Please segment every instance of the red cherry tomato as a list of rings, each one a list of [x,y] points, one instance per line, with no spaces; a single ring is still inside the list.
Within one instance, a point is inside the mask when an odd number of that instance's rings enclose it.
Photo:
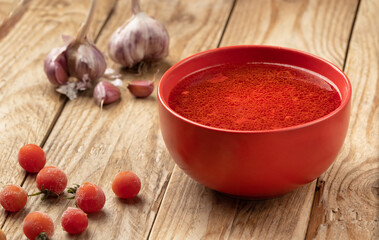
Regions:
[[[65,189],[67,185],[67,175],[60,169],[56,167],[50,166],[43,168],[38,174],[36,178],[37,187],[43,192],[43,190],[57,195],[62,194]],[[43,189],[42,188],[43,185]]]
[[[132,172],[128,171],[124,171],[117,174],[114,179],[112,185],[112,189],[115,194],[120,198],[125,199],[133,198],[133,197],[137,196],[141,188],[141,182],[138,176]]]
[[[97,212],[101,210],[105,204],[106,199],[105,195],[103,191],[100,187],[95,184],[89,183],[90,182],[85,182],[84,184],[77,189],[76,193],[75,200],[79,208],[83,210],[84,212],[89,213]]]
[[[27,194],[23,188],[19,186],[15,185],[7,185],[7,186],[3,188],[0,192],[0,203],[3,207],[6,210],[12,212],[16,212],[22,209],[23,209],[26,204],[27,200]]]
[[[61,220],[61,224],[64,230],[70,234],[79,234],[85,231],[88,225],[88,221],[87,214],[84,213],[81,209],[69,207],[63,214]]]
[[[43,212],[37,211],[35,212],[29,213],[25,218],[23,222],[23,229],[25,236],[29,239],[34,240],[41,234],[45,233],[48,238],[49,238],[53,235],[54,231],[54,224],[50,216]]]
[[[35,173],[38,172],[45,166],[46,160],[45,154],[43,150],[38,146],[34,144],[27,144],[20,149],[18,155],[18,159],[19,163],[23,169],[24,168],[27,172]]]

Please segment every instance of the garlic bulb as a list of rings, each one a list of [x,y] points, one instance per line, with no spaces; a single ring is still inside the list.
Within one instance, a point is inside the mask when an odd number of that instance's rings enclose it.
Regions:
[[[44,70],[50,82],[55,85],[59,85],[57,91],[66,95],[71,99],[76,98],[78,90],[85,90],[91,87],[93,82],[99,79],[104,73],[106,69],[106,63],[104,55],[100,52],[93,42],[90,41],[87,36],[91,22],[92,22],[97,0],[92,0],[89,12],[85,21],[82,25],[75,39],[64,35],[63,38],[66,42],[65,46],[52,49],[46,58],[44,64]]]
[[[132,6],[133,16],[123,25],[116,30],[111,37],[108,46],[109,55],[112,60],[126,67],[132,67],[143,60],[158,60],[168,56],[169,42],[169,35],[164,25],[158,21],[148,16],[143,12],[141,10],[138,0],[132,0]]]
[[[68,65],[69,75],[76,78],[80,80],[77,85],[78,89],[83,90],[87,88],[91,87],[91,81],[99,79],[104,73],[106,69],[107,65],[104,56],[93,43],[85,40],[85,41],[79,43],[75,43],[67,49],[67,61]]]

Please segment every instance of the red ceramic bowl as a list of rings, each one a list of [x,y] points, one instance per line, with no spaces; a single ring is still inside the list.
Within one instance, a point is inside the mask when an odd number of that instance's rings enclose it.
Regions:
[[[282,195],[312,181],[321,175],[334,161],[344,141],[349,123],[351,88],[350,82],[343,72],[329,62],[310,54],[296,50],[286,48],[270,46],[234,46],[215,49],[200,53],[185,59],[171,67],[163,76],[158,87],[159,111],[160,125],[164,141],[173,159],[182,170],[196,181],[217,191],[236,196],[251,198],[267,198]],[[334,83],[341,96],[342,101],[340,106],[328,115],[308,123],[280,129],[261,131],[240,131],[214,128],[196,123],[181,116],[172,110],[168,104],[168,98],[173,87],[187,75],[204,68],[219,64],[236,63],[245,63],[247,62],[262,62],[286,64],[305,68],[325,76]]]

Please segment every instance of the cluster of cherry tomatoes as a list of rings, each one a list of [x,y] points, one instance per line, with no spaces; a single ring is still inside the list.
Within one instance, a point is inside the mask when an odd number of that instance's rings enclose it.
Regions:
[[[45,152],[39,146],[32,144],[27,144],[20,149],[18,155],[18,160],[21,167],[30,173],[38,173],[36,177],[36,182],[39,192],[28,195],[22,187],[15,185],[6,185],[0,192],[0,203],[4,209],[10,212],[17,212],[24,208],[27,202],[28,197],[43,194],[43,199],[51,197],[58,197],[62,195],[67,186],[67,175],[59,168],[52,166],[45,166],[46,162]],[[73,188],[69,188],[67,192],[75,195],[74,198],[78,208],[73,208],[69,207],[62,215],[61,220],[61,224],[64,230],[70,234],[79,234],[85,231],[88,225],[87,213],[92,213],[100,211],[105,205],[106,198],[102,189],[94,183],[84,182],[81,186],[77,185]],[[39,211],[28,213],[23,222],[23,229],[24,233],[28,239],[47,239],[53,235],[54,231],[54,224],[51,217],[46,213]],[[129,171],[125,171],[117,174],[112,183],[112,189],[117,197],[125,199],[134,198],[139,193],[141,186],[141,182],[137,175]],[[7,240],[4,232],[0,230],[0,240]]]

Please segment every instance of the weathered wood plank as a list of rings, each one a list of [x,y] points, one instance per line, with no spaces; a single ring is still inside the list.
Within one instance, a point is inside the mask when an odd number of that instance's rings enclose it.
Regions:
[[[89,227],[85,233],[69,239],[147,239],[157,213],[174,165],[167,153],[161,137],[158,123],[156,93],[146,99],[135,99],[123,88],[122,95],[122,100],[118,103],[106,107],[101,111],[95,104],[90,94],[73,101],[67,103],[52,131],[44,147],[47,153],[48,164],[57,166],[65,170],[69,178],[69,184],[80,183],[87,181],[93,182],[100,185],[106,193],[107,201],[103,211],[97,214],[89,214]],[[156,65],[140,77],[127,71],[123,71],[125,82],[137,78],[151,79],[158,68],[157,80],[167,68],[178,60],[196,52],[217,46],[232,5],[232,1],[218,0],[207,1],[199,0],[194,1],[174,0],[155,1],[151,0],[141,1],[141,6],[151,15],[162,21],[166,25],[171,36],[170,47],[170,55],[168,59]],[[27,213],[38,209],[49,213],[55,221],[56,231],[53,239],[64,239],[69,237],[60,227],[60,218],[63,211],[69,206],[74,206],[73,202],[68,200],[52,201],[41,203],[39,199],[31,199],[26,210],[19,213],[7,221],[4,230],[12,232],[15,239],[21,238],[22,234],[20,227],[23,218]],[[142,189],[138,198],[128,201],[121,201],[115,197],[111,189],[111,183],[115,174],[123,170],[131,170],[141,177]],[[103,31],[97,45],[105,51],[110,34],[130,16],[130,1],[119,1],[115,10]],[[34,177],[30,176],[25,183],[25,188],[32,192],[36,190]]]
[[[12,11],[16,6],[18,2],[17,0],[0,0],[0,26],[3,21]]]
[[[4,14],[0,20],[0,40],[6,36],[11,30],[17,26],[17,24],[22,18],[24,14],[28,10],[29,6],[30,0],[20,0],[19,2],[11,4],[8,1],[8,5],[6,9],[4,9]]]
[[[210,190],[189,179],[177,166],[174,171],[151,235],[151,239],[286,239],[284,234],[291,234],[292,239],[297,239],[304,238],[304,225],[308,222],[313,193],[313,188],[303,188],[295,191],[282,197],[269,200],[253,201],[249,200],[235,199]],[[304,202],[309,202],[309,204],[304,204]]]
[[[0,103],[0,148],[0,187],[9,184],[22,184],[26,174],[17,162],[17,154],[20,147],[27,143],[42,144],[62,105],[65,99],[60,97],[49,83],[43,71],[43,61],[49,51],[54,47],[61,45],[61,34],[75,34],[79,26],[84,20],[90,1],[80,1],[80,3],[45,0],[38,0],[28,3],[27,8],[21,10],[19,15],[14,20],[13,26],[6,34],[0,33]],[[112,5],[110,1],[99,1],[99,9],[93,31],[97,33],[111,9]],[[2,225],[7,214],[2,208],[0,214],[0,224]]]
[[[345,55],[346,47],[356,7],[358,0],[348,0],[350,1],[336,0],[331,1],[325,0],[320,1],[308,0],[304,1],[300,0],[288,1],[283,0],[267,1],[254,1],[238,0],[236,7],[225,35],[222,44],[224,46],[240,44],[253,44],[276,45],[293,48],[309,52],[315,54],[328,60],[342,68]]]
[[[379,68],[379,30],[377,26],[378,20],[379,2],[374,0],[362,0],[360,6],[348,54],[345,71],[351,81],[353,90],[351,115],[349,131],[343,150],[334,164],[328,171],[319,178],[318,187],[311,217],[307,239],[379,239]]]
[[[201,186],[188,178],[177,167],[174,171],[151,234],[151,239],[304,239],[308,224],[314,194],[315,182],[310,184],[282,197],[264,201],[251,201],[230,199]],[[223,39],[221,46],[243,44],[265,44],[285,46],[307,51],[321,56],[342,67],[352,24],[357,4],[357,0],[345,1],[340,0],[306,1],[258,1],[238,0],[232,14]]]

